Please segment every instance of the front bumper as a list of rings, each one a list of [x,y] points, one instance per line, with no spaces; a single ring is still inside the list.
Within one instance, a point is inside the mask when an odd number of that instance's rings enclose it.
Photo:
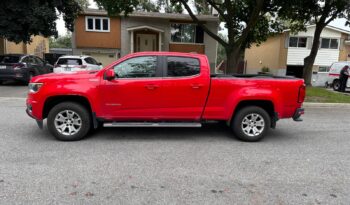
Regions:
[[[36,120],[37,124],[40,129],[43,129],[43,120],[40,120],[36,118],[32,115],[32,111],[28,108],[26,109],[26,113],[27,113],[29,117],[34,118],[32,119]]]
[[[304,108],[298,108],[295,112],[293,116],[293,120],[299,122],[304,121],[300,118],[301,116],[301,114],[302,116],[305,112]]]

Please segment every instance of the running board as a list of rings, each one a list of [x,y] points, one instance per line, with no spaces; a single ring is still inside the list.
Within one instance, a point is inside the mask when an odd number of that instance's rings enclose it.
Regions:
[[[202,124],[200,123],[191,123],[181,122],[177,123],[171,122],[158,122],[160,123],[154,122],[114,122],[110,123],[104,123],[103,126],[106,127],[185,127],[198,128],[202,127]]]

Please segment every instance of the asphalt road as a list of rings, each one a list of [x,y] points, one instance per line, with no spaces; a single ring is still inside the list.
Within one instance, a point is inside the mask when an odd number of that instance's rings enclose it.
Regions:
[[[153,129],[138,128],[104,129],[95,133],[87,139],[79,142],[58,142],[48,132],[46,128],[42,131],[37,128],[36,123],[25,114],[25,100],[20,98],[26,93],[26,86],[0,86],[0,204],[202,204],[341,204],[350,204],[350,155],[349,108],[307,108],[304,122],[298,123],[288,120],[280,121],[276,130],[271,131],[266,139],[258,143],[244,143],[233,138],[229,129],[219,125],[208,125],[203,128],[179,129]]]

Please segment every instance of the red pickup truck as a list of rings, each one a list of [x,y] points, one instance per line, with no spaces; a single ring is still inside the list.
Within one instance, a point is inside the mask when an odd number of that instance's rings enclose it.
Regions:
[[[29,85],[29,94],[26,102],[28,115],[36,120],[41,129],[43,125],[43,120],[47,118],[47,125],[50,132],[59,140],[69,141],[82,139],[92,130],[100,126],[109,127],[200,127],[204,123],[216,121],[224,121],[231,127],[235,136],[244,141],[257,141],[263,138],[270,128],[275,128],[277,120],[284,118],[292,118],[296,121],[301,121],[300,117],[304,112],[302,105],[305,95],[305,86],[303,80],[290,77],[283,77],[252,75],[211,75],[208,59],[205,55],[167,52],[142,52],[128,55],[99,71],[86,71],[58,74],[50,74],[34,77]]]

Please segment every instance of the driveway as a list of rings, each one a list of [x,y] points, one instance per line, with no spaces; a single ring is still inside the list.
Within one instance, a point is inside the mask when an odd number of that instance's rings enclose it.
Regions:
[[[297,123],[290,120],[283,120],[279,122],[276,130],[272,130],[266,139],[258,143],[244,143],[233,138],[230,130],[224,126],[216,124],[208,125],[202,128],[155,129],[135,128],[104,129],[91,135],[88,139],[76,142],[58,142],[48,132],[46,128],[42,131],[38,129],[35,122],[25,115],[25,100],[21,98],[26,91],[26,86],[0,86],[0,137],[0,204],[215,204],[350,204],[350,149],[349,116],[350,108],[307,108],[303,123]]]

